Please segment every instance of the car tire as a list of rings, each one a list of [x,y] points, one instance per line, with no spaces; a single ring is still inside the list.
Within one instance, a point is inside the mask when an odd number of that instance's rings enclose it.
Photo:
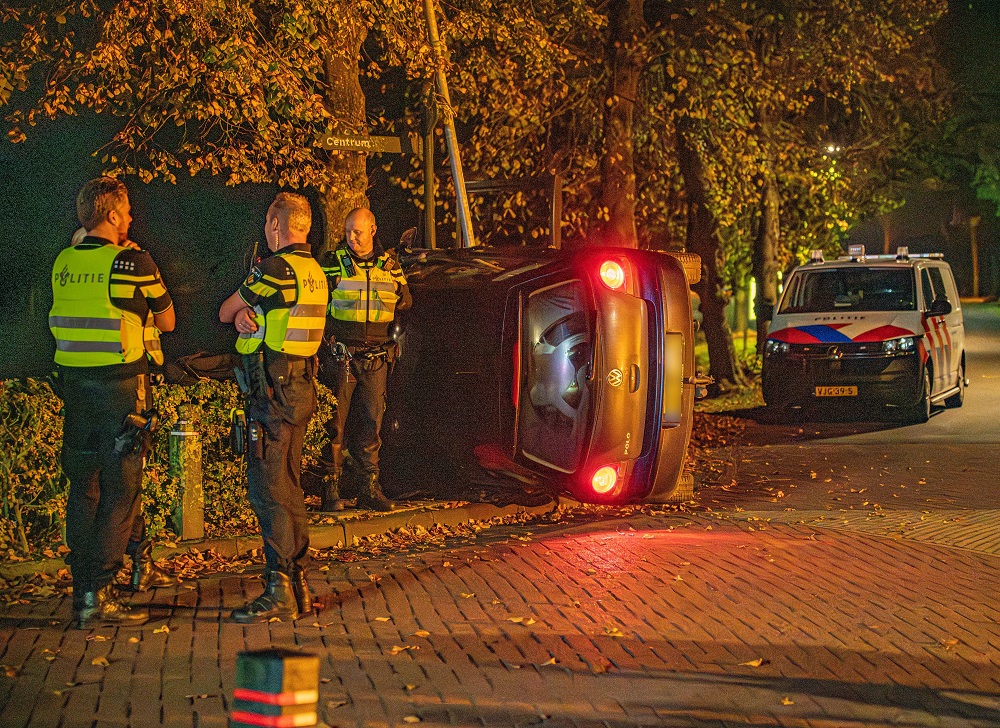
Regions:
[[[965,364],[963,363],[959,370],[958,385],[959,391],[955,394],[945,399],[944,403],[947,408],[960,408],[964,403],[966,384]]]
[[[931,373],[929,368],[925,367],[923,371],[921,387],[917,404],[913,406],[909,413],[909,420],[916,424],[926,423],[930,418],[932,406],[931,403]]]

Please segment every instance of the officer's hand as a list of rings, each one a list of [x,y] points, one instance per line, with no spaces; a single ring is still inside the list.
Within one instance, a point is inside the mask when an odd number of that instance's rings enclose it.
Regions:
[[[244,307],[237,312],[234,318],[233,324],[237,331],[242,334],[251,334],[257,331],[258,327],[254,317],[254,312],[252,308],[248,307]]]
[[[141,250],[139,244],[131,240],[127,240],[120,244],[123,247],[132,249],[137,250]]]

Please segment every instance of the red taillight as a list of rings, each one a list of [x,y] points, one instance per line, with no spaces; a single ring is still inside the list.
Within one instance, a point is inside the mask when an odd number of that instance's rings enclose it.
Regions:
[[[593,490],[597,493],[606,493],[612,490],[617,483],[619,475],[617,468],[610,466],[605,466],[600,468],[594,473],[591,483]]]
[[[622,288],[625,284],[625,271],[617,261],[607,260],[601,264],[600,271],[600,276],[603,283],[611,290],[617,290]]]

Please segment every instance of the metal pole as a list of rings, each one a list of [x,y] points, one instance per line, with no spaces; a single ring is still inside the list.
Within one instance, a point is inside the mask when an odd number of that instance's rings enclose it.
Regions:
[[[551,210],[551,235],[552,247],[556,249],[561,249],[561,222],[563,201],[562,188],[562,176],[557,173],[553,174],[552,185]]]
[[[423,140],[424,213],[423,230],[423,239],[425,247],[436,248],[436,180],[434,168],[434,129],[436,122],[435,99],[432,84],[427,84],[425,99]]]
[[[199,432],[194,429],[190,422],[190,405],[184,405],[178,408],[179,418],[170,433],[169,442],[169,474],[178,481],[179,501],[172,513],[172,519],[175,530],[183,540],[204,538],[204,497],[202,479],[202,451]]]
[[[979,298],[979,270],[978,251],[977,228],[981,220],[980,216],[972,216],[969,219],[973,274],[973,297]]]
[[[459,242],[459,247],[471,247],[476,244],[472,227],[468,201],[451,104],[446,78],[443,68],[445,53],[443,44],[439,37],[435,13],[432,0],[424,0],[425,12],[427,21],[429,38],[437,66],[436,74],[436,82],[441,103],[443,103],[445,136],[456,193],[456,207],[458,223],[463,234]]]

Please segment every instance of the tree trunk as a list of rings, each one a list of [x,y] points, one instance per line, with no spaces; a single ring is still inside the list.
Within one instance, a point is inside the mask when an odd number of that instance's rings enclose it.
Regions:
[[[608,36],[605,53],[609,79],[608,92],[604,122],[604,148],[601,160],[601,187],[597,200],[602,244],[631,247],[638,247],[635,223],[636,189],[633,155],[633,118],[639,87],[639,81],[642,65],[638,47],[644,29],[643,0],[617,0],[610,3]]]
[[[361,46],[368,32],[361,24],[349,26],[345,22],[330,37],[337,39],[328,46],[324,61],[327,86],[325,105],[340,122],[332,129],[333,133],[364,135],[366,131],[366,109],[365,98],[359,81],[360,73],[358,62]],[[319,202],[324,224],[323,248],[330,251],[343,239],[346,216],[354,208],[368,206],[367,191],[368,183],[365,151],[329,151],[330,184],[319,192]]]
[[[682,121],[678,124],[677,137],[678,158],[687,202],[687,250],[700,255],[703,269],[702,281],[693,288],[701,299],[700,308],[703,315],[703,326],[708,346],[710,365],[709,374],[716,380],[711,389],[716,392],[736,386],[745,386],[747,382],[738,362],[731,332],[724,314],[726,304],[720,272],[717,224],[707,205],[707,190],[703,167],[698,151],[692,144],[685,130],[691,125]]]
[[[756,352],[758,357],[762,357],[768,328],[774,312],[778,297],[777,273],[779,268],[777,254],[780,236],[780,200],[776,180],[772,174],[768,173],[764,182],[761,200],[761,218],[752,253],[752,274],[756,283],[756,295],[754,303],[754,309],[756,320],[757,342]]]

